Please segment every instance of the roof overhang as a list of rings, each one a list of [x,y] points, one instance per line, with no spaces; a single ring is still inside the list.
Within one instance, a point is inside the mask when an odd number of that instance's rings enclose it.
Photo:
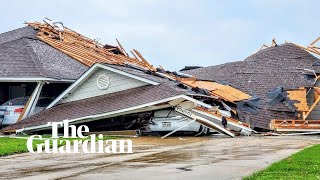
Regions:
[[[37,82],[41,81],[52,82],[58,82],[63,83],[63,82],[67,83],[71,83],[75,81],[76,80],[66,79],[61,79],[51,78],[35,77],[24,78],[18,77],[0,77],[0,82]]]
[[[149,103],[136,106],[119,110],[100,114],[86,116],[73,119],[69,119],[69,124],[77,124],[87,122],[89,122],[102,119],[114,117],[128,114],[144,112],[155,110],[162,109],[178,105],[179,104],[184,101],[189,101],[194,103],[198,106],[201,106],[207,108],[211,108],[212,106],[192,98],[185,95],[179,95],[173,97],[167,98]],[[29,127],[16,130],[16,132],[31,132],[37,130],[46,130],[51,128],[51,125],[45,124],[43,125]]]

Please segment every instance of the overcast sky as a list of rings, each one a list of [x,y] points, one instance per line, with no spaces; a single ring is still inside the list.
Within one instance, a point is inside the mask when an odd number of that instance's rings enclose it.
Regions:
[[[35,0],[1,0],[0,4],[2,8],[0,12],[0,33],[24,26],[24,21],[42,21],[45,16],[58,21],[62,21],[64,25],[91,38],[99,38],[102,43],[115,44],[115,38],[119,39],[127,51],[133,48],[138,50],[154,65],[161,65],[167,69],[177,70],[187,65],[195,65],[206,66],[244,59],[255,51],[265,43],[270,44],[273,37],[281,44],[286,40],[303,45],[307,45],[320,35],[319,11],[320,1],[314,0],[259,0],[227,0],[223,1],[205,0],[77,0],[57,0],[53,1]]]

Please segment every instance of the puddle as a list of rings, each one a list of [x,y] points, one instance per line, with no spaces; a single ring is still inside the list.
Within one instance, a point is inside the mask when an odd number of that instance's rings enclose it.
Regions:
[[[146,156],[144,156],[140,158],[127,161],[128,162],[136,162],[153,163],[170,163],[181,162],[185,162],[198,157],[200,156],[200,153],[198,152],[186,151],[182,150],[181,152],[180,150],[176,152],[168,151],[170,152],[163,152]]]
[[[184,171],[192,171],[192,169],[183,167],[179,168],[176,168],[176,169]]]

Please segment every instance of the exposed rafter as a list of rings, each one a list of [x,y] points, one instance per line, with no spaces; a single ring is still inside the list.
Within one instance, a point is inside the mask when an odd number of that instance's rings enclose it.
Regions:
[[[64,26],[60,27],[56,26],[55,22],[45,21],[47,23],[32,22],[34,23],[25,23],[31,26],[38,30],[37,37],[44,42],[59,50],[72,57],[83,64],[87,66],[91,66],[96,63],[103,63],[119,65],[129,64],[153,71],[155,71],[154,67],[144,59],[140,59],[129,57],[128,55],[118,40],[117,41],[119,46],[111,46],[107,48],[102,44],[96,41],[86,37]],[[121,52],[116,54],[115,51]],[[143,56],[139,53],[140,56]]]
[[[320,45],[316,45],[319,44],[320,44],[320,37],[317,38],[307,46],[306,47],[296,44],[292,43],[295,45],[307,51],[315,54],[320,55],[320,47],[319,47]]]
[[[259,50],[261,50],[271,47],[277,46],[277,43],[274,37],[271,42],[271,45],[269,45],[263,44],[260,48]]]

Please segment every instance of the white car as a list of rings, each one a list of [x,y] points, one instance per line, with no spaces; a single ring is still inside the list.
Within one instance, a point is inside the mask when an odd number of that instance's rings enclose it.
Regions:
[[[24,107],[28,101],[29,99],[29,97],[18,97],[20,98],[15,98],[8,101],[0,106],[0,125],[2,126],[6,126],[11,125],[16,123],[19,117],[23,111]],[[34,114],[41,111],[42,110],[47,106],[49,105],[52,100],[52,98],[40,97],[38,101],[37,105],[34,110],[33,113]],[[2,120],[2,124],[1,122]]]
[[[152,117],[149,123],[149,127],[151,131],[156,132],[168,132],[173,131],[193,120],[177,113],[173,110],[172,111],[168,110],[160,110],[154,112],[154,117]],[[202,130],[202,126],[198,123],[196,122],[192,122],[192,123],[185,127],[179,130],[179,131],[188,132],[194,132],[196,133],[201,131]]]

